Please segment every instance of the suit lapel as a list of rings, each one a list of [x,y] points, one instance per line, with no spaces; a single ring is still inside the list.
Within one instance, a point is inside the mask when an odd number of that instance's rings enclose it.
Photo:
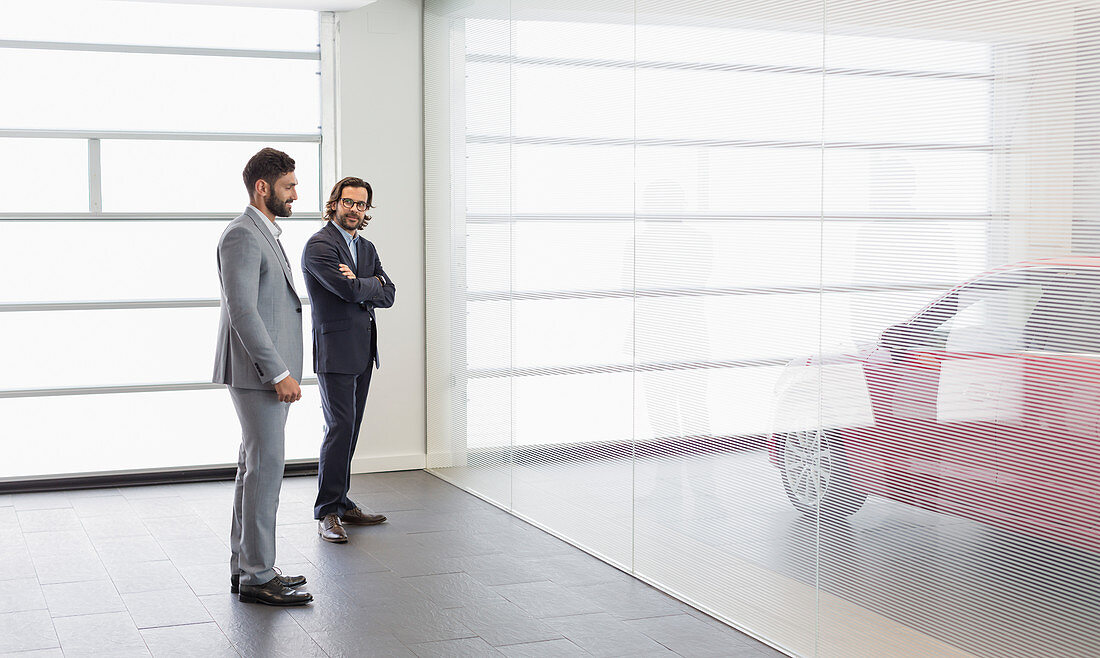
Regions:
[[[297,295],[293,280],[292,272],[289,267],[289,261],[269,229],[259,223],[263,221],[270,221],[265,218],[257,218],[258,211],[254,211],[257,213],[249,212],[245,213],[255,224],[257,229],[267,242],[275,257],[280,264],[286,279],[292,291]]]
[[[358,240],[356,244],[357,248],[356,275],[361,277],[364,276],[369,276],[373,273],[365,271],[366,266],[365,264],[366,258],[365,239],[358,235]]]
[[[334,241],[340,254],[346,265],[350,268],[355,267],[356,263],[349,250],[341,230],[331,220],[326,223],[325,229],[329,231],[331,240]]]

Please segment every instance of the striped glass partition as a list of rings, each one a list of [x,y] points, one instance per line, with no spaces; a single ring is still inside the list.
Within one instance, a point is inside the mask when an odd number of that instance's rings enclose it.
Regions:
[[[1100,184],[1098,8],[1071,2],[701,1],[601,0],[593,3],[429,0],[425,10],[425,53],[429,466],[436,473],[694,605],[796,656],[1078,656],[1100,654],[1096,584],[1100,576]]]

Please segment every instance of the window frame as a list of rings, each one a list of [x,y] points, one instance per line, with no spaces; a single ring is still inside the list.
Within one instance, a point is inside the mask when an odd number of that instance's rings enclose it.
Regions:
[[[139,131],[24,129],[0,128],[0,138],[85,140],[88,147],[88,190],[87,211],[80,212],[0,212],[0,223],[78,222],[91,220],[129,223],[191,221],[228,222],[240,212],[103,212],[101,145],[103,140],[142,140],[220,142],[254,142],[258,147],[271,142],[314,144],[318,151],[318,209],[323,205],[327,189],[338,176],[337,70],[338,36],[335,13],[320,11],[318,15],[318,48],[314,51],[294,51],[35,41],[0,40],[0,48],[120,53],[154,55],[182,55],[319,61],[318,95],[321,105],[321,124],[315,133],[231,133],[184,131]],[[0,315],[8,313],[151,309],[216,308],[222,303],[218,297],[194,299],[121,299],[97,301],[44,301],[0,303]],[[0,399],[57,397],[158,392],[178,392],[223,388],[208,381],[154,381],[119,385],[0,389]],[[51,489],[62,482],[80,487],[85,480],[100,482],[104,474],[82,474],[74,477],[58,475],[0,478],[0,491]],[[206,479],[224,476],[221,464],[199,464],[185,469],[171,468],[169,480]],[[131,472],[135,481],[163,481],[163,468]],[[289,222],[318,222],[321,218],[321,212],[305,212],[282,220]],[[316,460],[298,460],[298,470],[314,468]],[[129,475],[113,473],[107,479],[129,482]],[[304,386],[317,385],[316,377],[307,377],[300,383]],[[301,304],[309,305],[308,297],[301,297]],[[194,477],[183,474],[183,470],[194,473]]]

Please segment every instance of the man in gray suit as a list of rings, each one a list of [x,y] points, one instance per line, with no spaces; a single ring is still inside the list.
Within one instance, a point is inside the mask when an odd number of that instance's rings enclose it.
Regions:
[[[242,175],[250,196],[250,205],[225,228],[218,245],[217,258],[221,292],[221,312],[213,381],[227,385],[242,428],[231,531],[231,589],[241,601],[278,605],[300,605],[312,601],[312,595],[299,588],[306,583],[302,576],[281,576],[274,567],[276,547],[276,514],[284,469],[284,433],[289,404],[301,399],[302,347],[302,321],[300,297],[295,290],[291,268],[278,238],[281,230],[274,218],[291,216],[291,203],[297,199],[293,159],[279,151],[265,147],[249,160]]]

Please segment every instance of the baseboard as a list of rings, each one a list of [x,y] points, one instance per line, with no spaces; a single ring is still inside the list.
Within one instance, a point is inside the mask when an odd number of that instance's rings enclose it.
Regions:
[[[352,458],[351,471],[355,474],[424,469],[426,466],[426,456],[422,453],[412,454],[363,457]]]

